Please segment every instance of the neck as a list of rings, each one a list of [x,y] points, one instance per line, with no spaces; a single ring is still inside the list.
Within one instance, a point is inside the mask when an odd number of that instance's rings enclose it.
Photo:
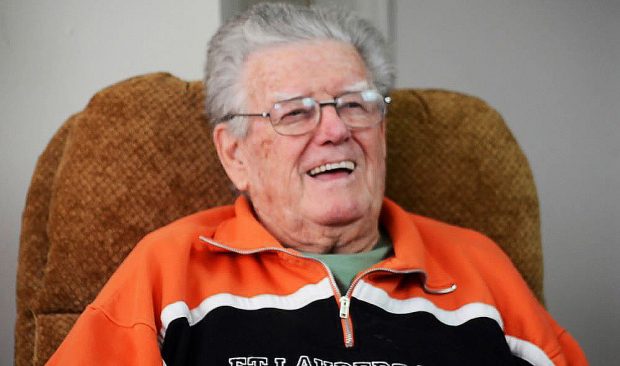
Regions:
[[[256,212],[256,216],[261,223],[282,245],[302,252],[315,253],[337,253],[348,254],[370,251],[379,240],[378,212],[372,216],[368,215],[349,223],[342,225],[320,225],[302,219],[290,220],[286,223],[278,222],[272,222],[269,217],[263,216],[260,212]]]

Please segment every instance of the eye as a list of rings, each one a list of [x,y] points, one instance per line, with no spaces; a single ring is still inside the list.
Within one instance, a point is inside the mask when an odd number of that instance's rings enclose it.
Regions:
[[[355,114],[353,115],[368,113],[372,106],[372,101],[366,100],[362,93],[351,93],[343,95],[337,99],[337,107],[340,113],[347,114]]]
[[[282,114],[279,118],[278,124],[291,124],[299,122],[307,121],[309,119],[313,118],[313,109],[305,107],[301,107],[289,110]]]
[[[343,100],[338,106],[338,111],[341,116],[362,116],[368,114],[372,108],[371,104],[363,101],[355,100]]]
[[[316,112],[316,103],[310,98],[303,98],[299,99],[296,99],[280,102],[274,105],[273,112],[273,116],[277,124],[288,125],[313,120]]]
[[[295,117],[302,116],[308,113],[308,110],[302,109],[295,109],[297,110],[293,110],[287,113],[282,117],[287,118],[291,118]]]
[[[357,101],[346,101],[338,107],[340,107],[340,109],[365,109],[364,105],[361,103]]]

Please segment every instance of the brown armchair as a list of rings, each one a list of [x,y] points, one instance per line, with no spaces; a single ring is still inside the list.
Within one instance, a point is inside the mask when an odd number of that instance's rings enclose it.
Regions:
[[[169,74],[159,73],[133,78],[104,89],[93,97],[85,110],[73,116],[61,127],[39,159],[31,184],[23,217],[17,283],[18,316],[15,333],[15,360],[17,365],[43,364],[58,346],[78,316],[141,237],[147,233],[179,217],[206,208],[232,202],[234,193],[214,151],[207,121],[203,114],[203,95],[201,82],[185,82]],[[500,244],[512,259],[538,297],[542,300],[542,259],[537,195],[527,161],[499,114],[479,99],[448,90],[394,90],[388,116],[388,154],[387,195],[411,211],[484,232]]]

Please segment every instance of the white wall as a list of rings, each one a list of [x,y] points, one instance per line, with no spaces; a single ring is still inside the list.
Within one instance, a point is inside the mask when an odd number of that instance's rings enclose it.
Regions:
[[[396,5],[396,51],[399,87],[439,87],[462,91],[482,97],[502,113],[529,158],[538,187],[542,215],[546,294],[548,307],[555,318],[579,340],[593,365],[616,365],[620,336],[620,193],[620,2],[609,0],[562,0],[550,1],[528,0],[467,0],[410,1],[397,0]]]
[[[32,0],[0,0],[0,253],[0,366],[13,364],[13,333],[15,317],[15,278],[20,220],[27,190],[36,159],[60,124],[70,115],[82,109],[93,94],[99,89],[134,75],[157,71],[169,71],[180,77],[192,80],[201,78],[207,41],[220,23],[219,1],[159,0],[103,1],[89,0],[36,1]]]

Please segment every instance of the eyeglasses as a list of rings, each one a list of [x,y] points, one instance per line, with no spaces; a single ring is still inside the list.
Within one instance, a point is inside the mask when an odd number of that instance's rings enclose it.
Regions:
[[[309,97],[296,98],[275,103],[269,112],[255,113],[229,114],[220,119],[220,123],[238,117],[256,117],[269,118],[274,129],[278,134],[290,136],[302,135],[311,131],[319,124],[321,117],[321,108],[325,106],[334,106],[339,117],[349,129],[361,129],[368,128],[378,125],[384,118],[386,111],[386,105],[391,102],[391,97],[385,97],[375,90],[365,90],[365,91],[346,93],[339,96],[332,100],[318,101]]]

